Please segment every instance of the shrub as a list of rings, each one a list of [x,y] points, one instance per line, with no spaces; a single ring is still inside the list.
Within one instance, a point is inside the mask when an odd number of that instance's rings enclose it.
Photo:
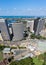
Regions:
[[[19,49],[26,49],[26,47],[19,47]]]
[[[17,49],[17,47],[11,47],[11,49]]]
[[[42,39],[46,40],[46,37],[43,37],[39,35],[31,34],[30,38],[31,36],[32,39],[36,39],[34,38],[38,39]]]
[[[3,50],[5,48],[9,48],[9,46],[0,45],[0,50]]]

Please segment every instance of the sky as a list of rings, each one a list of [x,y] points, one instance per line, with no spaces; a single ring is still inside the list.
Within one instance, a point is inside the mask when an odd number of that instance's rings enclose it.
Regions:
[[[46,16],[46,0],[0,0],[0,16]]]

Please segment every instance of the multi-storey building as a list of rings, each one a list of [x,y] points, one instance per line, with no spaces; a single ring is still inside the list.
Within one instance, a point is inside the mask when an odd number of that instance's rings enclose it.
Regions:
[[[9,40],[10,40],[10,34],[8,25],[7,20],[3,19],[0,19],[0,29],[2,37],[4,41]]]
[[[29,20],[31,21],[27,20],[27,29],[29,27],[30,28],[30,32],[33,32],[34,20]]]
[[[45,21],[46,20],[38,18],[34,20],[34,31],[35,35],[39,35],[41,31],[44,27]]]
[[[16,41],[24,39],[23,38],[24,26],[25,25],[21,22],[16,23],[18,22],[12,24],[12,25],[14,37],[13,35],[13,41]]]

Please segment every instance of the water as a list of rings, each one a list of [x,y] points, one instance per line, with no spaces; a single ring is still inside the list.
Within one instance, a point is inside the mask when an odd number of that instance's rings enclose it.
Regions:
[[[43,18],[46,17],[46,16],[0,16],[0,18],[35,18],[39,17]]]
[[[36,18],[38,17],[42,18],[46,17],[46,16],[0,16],[0,18]],[[17,21],[14,20],[9,20],[8,23],[13,23]]]

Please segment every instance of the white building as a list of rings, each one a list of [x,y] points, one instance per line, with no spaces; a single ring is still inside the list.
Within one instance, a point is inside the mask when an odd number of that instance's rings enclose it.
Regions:
[[[34,20],[29,20],[31,21],[27,20],[27,28],[30,27],[30,31],[33,32]]]
[[[46,22],[46,17],[45,19],[45,24]]]
[[[38,18],[34,20],[34,31],[35,35],[39,35],[42,29],[43,31],[44,28],[45,20],[43,19]]]
[[[40,35],[44,37],[46,37],[46,29],[42,29],[44,30],[41,30]]]
[[[30,45],[29,47],[29,44],[27,48],[31,51],[33,51],[37,48],[35,47]]]
[[[10,48],[4,48],[3,53],[3,57],[5,58],[9,58],[11,55]]]
[[[10,48],[4,48],[3,53],[7,53],[5,54],[10,53]]]
[[[8,24],[6,20],[4,19],[0,19],[0,29],[3,40],[10,40],[10,35],[8,27]]]
[[[1,35],[1,32],[0,34],[0,41],[3,41],[3,39]]]
[[[12,25],[14,37],[13,36],[13,41],[16,41],[24,39],[23,38],[24,26],[25,25],[21,22],[16,23],[18,22],[12,24]]]

